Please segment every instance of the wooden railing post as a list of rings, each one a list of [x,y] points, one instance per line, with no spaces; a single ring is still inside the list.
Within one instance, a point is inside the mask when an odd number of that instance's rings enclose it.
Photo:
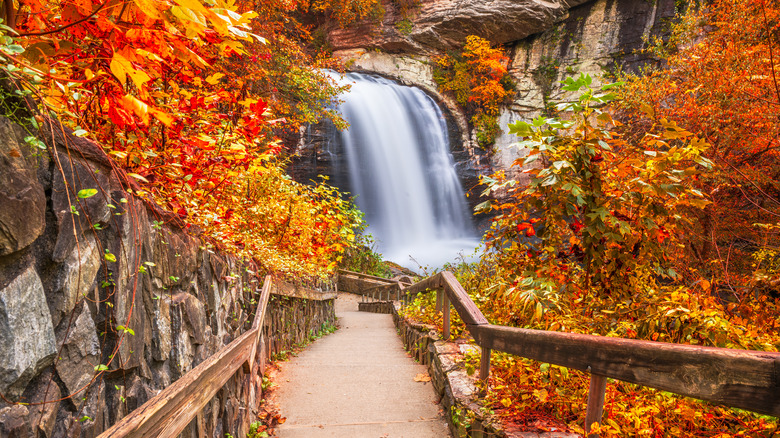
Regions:
[[[443,325],[443,332],[444,340],[450,340],[450,320],[451,312],[449,300],[446,291],[442,291],[442,297]]]
[[[480,395],[485,395],[487,392],[488,384],[488,380],[490,372],[491,362],[491,355],[492,351],[490,348],[482,347],[482,351],[480,361],[480,372],[479,377],[483,384],[483,388]]]
[[[585,423],[585,431],[588,438],[597,438],[600,436],[596,433],[590,435],[591,426],[593,423],[597,423],[601,424],[603,413],[603,408],[605,397],[606,384],[607,378],[599,375],[591,374],[587,408]]]
[[[442,310],[443,306],[442,305],[444,292],[442,288],[437,288],[436,291],[436,310],[437,312]]]

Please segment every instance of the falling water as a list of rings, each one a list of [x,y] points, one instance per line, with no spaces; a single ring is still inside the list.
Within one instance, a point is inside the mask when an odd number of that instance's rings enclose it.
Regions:
[[[449,261],[455,261],[459,254],[470,255],[478,243],[462,186],[456,174],[453,158],[450,153],[446,122],[439,108],[433,99],[418,88],[403,86],[381,77],[352,73],[335,80],[352,84],[351,91],[341,97],[340,111],[350,125],[350,129],[340,132],[340,138],[346,157],[350,189],[355,196],[358,207],[365,212],[370,231],[378,243],[378,248],[385,258],[411,268],[422,266],[439,267]]]

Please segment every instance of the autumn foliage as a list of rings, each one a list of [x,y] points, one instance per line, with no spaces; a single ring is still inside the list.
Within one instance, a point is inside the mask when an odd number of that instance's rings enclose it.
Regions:
[[[691,10],[673,30],[670,41],[657,41],[653,51],[668,63],[664,69],[646,71],[644,75],[629,77],[623,107],[634,114],[632,124],[642,126],[662,118],[666,118],[697,134],[710,144],[704,155],[716,164],[711,171],[688,183],[704,192],[712,202],[708,208],[693,215],[683,259],[696,273],[690,279],[702,278],[720,293],[728,295],[741,305],[752,301],[752,297],[771,293],[778,297],[777,261],[779,197],[780,99],[780,8],[776,2],[765,0],[718,0],[702,10]]]
[[[518,147],[528,153],[514,163],[531,181],[525,187],[499,173],[484,179],[487,191],[496,197],[480,207],[497,215],[485,237],[486,251],[480,263],[457,267],[456,275],[491,323],[528,328],[740,349],[778,351],[780,320],[778,241],[778,156],[780,116],[780,4],[762,0],[715,0],[702,9],[688,11],[673,28],[668,40],[657,41],[653,53],[664,61],[661,67],[638,76],[623,75],[626,83],[596,87],[588,76],[567,78],[562,87],[570,99],[556,107],[559,115],[510,124],[510,133],[518,136]],[[778,437],[778,419],[716,406],[628,383],[612,382],[607,387],[604,421],[598,429],[601,436]],[[487,400],[496,415],[527,430],[567,429],[582,433],[588,387],[586,374],[494,352]],[[441,326],[441,314],[434,312],[433,295],[423,296],[405,311],[408,317]],[[463,358],[467,371],[477,368],[477,356]],[[455,335],[466,327],[455,325]]]
[[[491,47],[490,41],[473,35],[467,37],[461,53],[441,56],[436,60],[434,76],[441,90],[451,94],[471,117],[470,121],[475,130],[478,142],[483,146],[491,145],[500,131],[497,120],[499,115],[500,106],[508,101],[512,96],[513,85],[507,71],[508,59],[500,49]]]
[[[77,135],[95,139],[120,168],[142,188],[135,192],[175,213],[189,225],[197,226],[211,244],[258,260],[270,270],[308,276],[322,275],[333,267],[352,238],[352,228],[360,220],[353,207],[329,186],[307,186],[295,182],[284,174],[285,159],[280,156],[281,143],[276,136],[297,132],[299,125],[328,117],[343,123],[326,105],[340,91],[318,68],[326,63],[304,48],[311,34],[291,15],[310,8],[324,9],[346,21],[363,16],[361,2],[346,2],[334,11],[331,3],[175,0],[165,1],[135,0],[22,0],[4,15],[13,28],[5,27],[3,51],[8,65],[4,70],[42,103],[42,116],[51,115]],[[40,116],[27,122],[33,131],[42,120]]]

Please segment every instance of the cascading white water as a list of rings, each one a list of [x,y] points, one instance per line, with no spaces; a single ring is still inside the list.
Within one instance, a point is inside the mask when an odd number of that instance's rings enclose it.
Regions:
[[[365,212],[370,231],[377,241],[381,253],[387,259],[411,268],[422,266],[439,267],[461,254],[470,255],[479,244],[462,188],[450,153],[446,122],[441,111],[433,99],[418,88],[403,86],[381,77],[352,73],[342,77],[332,76],[337,82],[351,84],[351,90],[341,97],[340,111],[351,127],[339,133],[346,157],[351,188],[359,208]]]

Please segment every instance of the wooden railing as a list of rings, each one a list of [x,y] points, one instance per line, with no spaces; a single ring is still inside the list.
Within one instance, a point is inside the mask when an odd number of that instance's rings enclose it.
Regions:
[[[480,378],[486,382],[490,371],[490,356],[492,349],[539,361],[588,372],[591,377],[585,428],[587,434],[593,422],[601,423],[607,378],[629,382],[707,401],[717,404],[744,409],[780,418],[780,353],[696,346],[568,333],[524,329],[490,324],[451,272],[442,272],[406,288],[405,295],[414,294],[429,290],[437,290],[437,307],[443,310],[444,338],[450,338],[450,304],[454,307],[481,349]]]
[[[112,427],[101,434],[98,438],[141,437],[176,437],[197,415],[201,410],[241,367],[248,373],[254,368],[254,363],[261,340],[265,313],[274,282],[271,276],[266,275],[251,328],[218,352],[201,363],[140,407],[123,418]]]
[[[341,292],[348,292],[360,295],[363,301],[371,300],[375,301],[390,300],[401,300],[403,295],[402,292],[405,286],[401,281],[394,279],[389,279],[346,270],[339,270],[339,277],[343,285],[343,279],[351,277],[360,281],[354,288],[347,288]],[[366,285],[367,282],[371,285]]]

